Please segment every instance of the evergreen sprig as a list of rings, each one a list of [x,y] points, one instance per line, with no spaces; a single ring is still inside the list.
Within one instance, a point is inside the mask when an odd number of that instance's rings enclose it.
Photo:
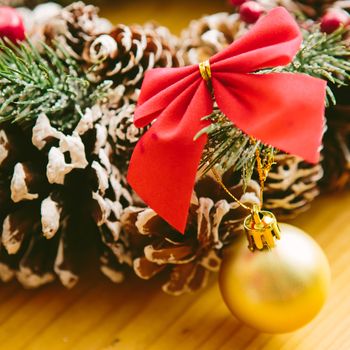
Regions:
[[[78,63],[73,59],[60,47],[53,49],[42,43],[40,51],[29,41],[23,42],[17,46],[7,41],[0,41],[0,123],[8,121],[22,123],[34,121],[40,113],[45,113],[52,124],[60,130],[65,131],[73,129],[80,119],[82,112],[85,108],[90,107],[103,97],[110,84],[106,82],[97,86],[90,84]]]
[[[220,111],[216,109],[213,114],[204,118],[211,120],[212,124],[208,127],[200,131],[196,138],[204,133],[208,134],[208,141],[199,167],[204,174],[215,166],[222,171],[233,167],[234,171],[241,171],[245,186],[250,179],[254,171],[256,160],[256,150],[258,147],[260,153],[263,158],[269,155],[279,152],[269,145],[265,145],[257,141],[251,143],[251,138],[233,125]],[[336,86],[346,85],[350,77],[350,62],[347,60],[350,55],[350,50],[348,45],[344,38],[345,29],[341,28],[333,33],[329,34],[322,33],[318,26],[314,25],[309,31],[304,30],[304,39],[301,50],[297,54],[292,63],[285,67],[278,67],[274,69],[260,71],[257,73],[284,72],[288,72],[303,73],[326,80]],[[329,87],[327,87],[327,99],[326,104],[336,104],[334,95]]]
[[[347,30],[343,26],[329,35],[320,31],[319,25],[315,25],[309,31],[303,30],[304,38],[301,50],[297,54],[291,64],[285,67],[281,68],[281,71],[304,73],[314,77],[323,79],[338,87],[342,86],[347,84],[350,78],[350,60],[349,62],[350,52],[349,43],[344,39]],[[336,100],[330,87],[327,87],[327,105],[336,104]]]

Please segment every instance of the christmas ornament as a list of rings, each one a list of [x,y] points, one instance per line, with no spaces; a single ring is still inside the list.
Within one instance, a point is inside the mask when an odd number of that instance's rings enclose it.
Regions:
[[[263,7],[258,3],[255,1],[247,1],[242,4],[239,9],[240,16],[243,21],[250,24],[255,23],[263,13],[264,11]]]
[[[305,325],[316,316],[324,304],[330,288],[330,268],[326,257],[321,249],[315,241],[303,231],[293,226],[285,224],[280,224],[280,239],[276,241],[274,249],[252,250],[247,249],[247,241],[242,237],[224,253],[224,257],[220,271],[219,284],[224,299],[229,309],[238,319],[261,332],[274,333],[280,333],[293,331]],[[247,231],[252,232],[254,236],[258,235],[258,242],[260,241],[261,230],[255,226],[252,230],[250,226]],[[276,223],[269,215],[262,212],[263,220],[272,220],[274,226]],[[271,237],[269,239],[264,232],[265,242],[270,242]]]
[[[341,9],[338,9],[334,8],[329,10],[328,11],[321,19],[321,23],[320,25],[322,31],[329,34],[333,32],[339,28],[340,26],[344,26],[348,24],[350,18],[347,12]]]
[[[17,10],[13,8],[4,6],[0,6],[0,38],[7,38],[13,42],[24,40],[25,36],[25,30],[22,18]]]
[[[248,0],[231,0],[227,1],[233,6],[237,6],[238,7],[242,5],[243,3],[247,1]]]
[[[297,52],[301,42],[301,36],[297,25],[284,8],[278,8],[273,10],[256,24],[248,34],[235,42],[228,48],[211,59],[196,66],[190,66],[185,68],[152,70],[146,75],[135,116],[135,125],[141,127],[147,125],[157,116],[157,120],[137,144],[131,160],[128,175],[128,181],[142,199],[175,228],[183,233],[185,227],[193,184],[199,160],[206,141],[205,135],[192,142],[198,132],[210,124],[207,120],[200,119],[213,111],[213,101],[207,85],[208,80],[212,84],[216,102],[222,112],[247,134],[285,151],[298,155],[311,162],[317,162],[319,155],[319,149],[323,126],[324,101],[326,82],[303,74],[289,74],[279,73],[258,75],[248,73],[264,68],[288,64]],[[314,101],[305,101],[301,87],[307,85]],[[268,124],[259,122],[261,115],[268,115],[272,117]],[[288,137],[288,133],[292,133],[298,129],[298,143],[292,136]],[[182,179],[175,187],[172,179]],[[285,91],[287,85],[289,95],[280,92]],[[270,86],[268,92],[263,86]],[[274,35],[270,36],[272,26]],[[303,109],[299,107],[303,100]],[[273,103],[278,98],[279,104]],[[249,106],[242,102],[249,101]]]

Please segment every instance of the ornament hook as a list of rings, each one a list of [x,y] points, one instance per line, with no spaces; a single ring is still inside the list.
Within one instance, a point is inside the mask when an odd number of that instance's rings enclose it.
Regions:
[[[255,249],[262,250],[265,248],[269,249],[275,247],[275,239],[280,239],[280,230],[276,219],[273,213],[266,211],[261,211],[258,205],[254,204],[250,215],[246,217],[244,222],[244,226],[248,241],[248,248],[252,251],[257,250]]]

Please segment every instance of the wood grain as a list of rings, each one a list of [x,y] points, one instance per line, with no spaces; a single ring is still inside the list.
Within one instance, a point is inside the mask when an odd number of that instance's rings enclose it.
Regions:
[[[203,292],[176,298],[165,295],[160,290],[160,281],[146,282],[130,276],[123,285],[114,285],[101,276],[98,272],[87,268],[78,286],[68,291],[56,283],[35,291],[25,291],[15,283],[0,285],[0,349],[9,350],[138,350],[149,349],[154,350],[173,349],[190,350],[194,349],[215,350],[253,350],[257,349],[274,350],[350,350],[350,192],[324,197],[315,202],[311,210],[292,222],[313,235],[325,250],[331,263],[333,277],[332,290],[328,303],[319,316],[306,327],[294,333],[272,336],[258,333],[241,324],[230,315],[221,298],[215,278]],[[178,33],[192,19],[204,14],[224,9],[223,1],[175,1],[162,1],[119,1],[112,5],[107,5],[102,12],[115,22],[132,23],[155,19]]]
[[[350,253],[350,220],[350,192],[324,197],[315,202],[312,209],[293,222],[313,235],[324,249],[331,263],[333,279],[331,294],[326,306],[314,321],[299,331],[289,334],[272,336],[258,333],[241,324],[230,315],[221,298],[215,277],[203,292],[182,297],[170,297],[160,291],[160,281],[145,282],[133,277],[128,278],[124,284],[116,285],[109,282],[96,271],[86,271],[77,287],[69,291],[57,284],[53,284],[36,291],[25,291],[15,283],[0,286],[0,349],[13,350],[25,349],[36,350],[117,350],[122,349],[133,350],[150,349],[161,350],[165,349],[246,350],[264,349],[269,350],[350,350]]]

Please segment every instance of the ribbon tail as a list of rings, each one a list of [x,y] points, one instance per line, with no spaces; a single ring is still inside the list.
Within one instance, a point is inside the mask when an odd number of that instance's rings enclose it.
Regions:
[[[326,81],[301,74],[280,73],[262,74],[245,74],[217,73],[213,82],[216,100],[220,109],[236,126],[249,135],[254,137],[266,144],[273,146],[281,150],[298,156],[311,163],[318,163],[324,127],[324,120],[326,85]]]
[[[198,166],[206,140],[205,134],[194,142],[193,137],[204,127],[208,125],[207,121],[200,120],[211,113],[213,108],[212,100],[208,89],[204,81],[199,80],[194,85],[186,90],[171,103],[138,143],[132,156],[128,172],[128,181],[135,191],[144,201],[150,207],[174,228],[183,233],[185,231],[190,203]]]

